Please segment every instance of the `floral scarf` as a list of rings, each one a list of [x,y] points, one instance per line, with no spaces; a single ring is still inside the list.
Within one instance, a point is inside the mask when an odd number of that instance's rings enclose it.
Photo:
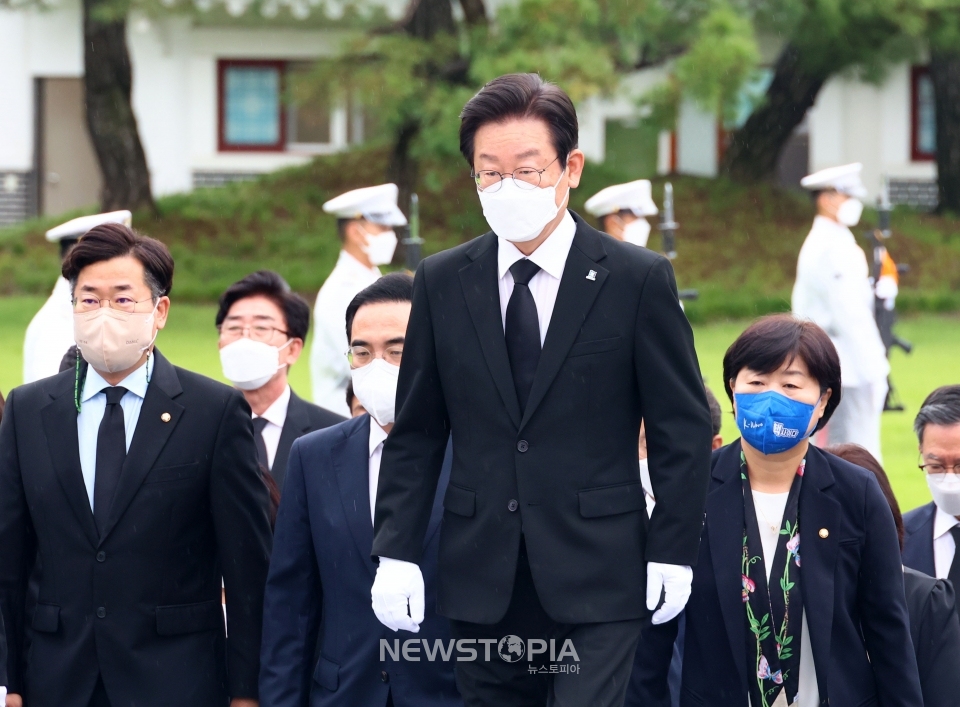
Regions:
[[[748,627],[746,650],[748,665],[753,667],[748,686],[752,707],[771,707],[782,690],[786,690],[786,702],[791,705],[796,701],[799,684],[800,645],[803,607],[800,586],[800,540],[798,524],[799,497],[806,460],[801,462],[787,499],[769,585],[763,557],[761,538],[744,456],[741,451],[741,471],[745,516],[742,561],[742,595]]]

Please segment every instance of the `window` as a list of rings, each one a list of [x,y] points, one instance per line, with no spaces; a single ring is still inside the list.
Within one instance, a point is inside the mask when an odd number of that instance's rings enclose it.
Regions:
[[[287,133],[289,146],[306,146],[332,144],[332,121],[333,107],[328,101],[309,92],[309,87],[300,83],[313,68],[312,64],[305,62],[287,63],[287,75],[292,96],[292,100],[287,107]]]
[[[282,98],[285,62],[273,61],[221,61],[219,68],[219,150],[224,151],[280,151],[286,149],[285,114]]]
[[[912,97],[911,144],[911,156],[913,161],[929,161],[935,159],[936,145],[936,124],[934,94],[934,88],[928,67],[913,67],[911,92]]]

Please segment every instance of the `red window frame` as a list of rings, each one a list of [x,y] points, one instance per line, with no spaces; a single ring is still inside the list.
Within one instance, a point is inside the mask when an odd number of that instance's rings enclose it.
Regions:
[[[929,153],[921,151],[918,144],[918,120],[919,80],[925,76],[929,76],[929,66],[913,66],[911,73],[911,110],[910,133],[911,160],[919,162],[929,162],[935,160],[935,153]]]
[[[218,61],[218,87],[217,91],[218,115],[218,152],[286,152],[287,118],[285,104],[283,98],[286,88],[286,60],[267,60],[223,59]],[[225,74],[227,69],[235,67],[265,67],[276,68],[280,77],[279,133],[277,142],[272,144],[244,145],[228,144],[225,139]]]

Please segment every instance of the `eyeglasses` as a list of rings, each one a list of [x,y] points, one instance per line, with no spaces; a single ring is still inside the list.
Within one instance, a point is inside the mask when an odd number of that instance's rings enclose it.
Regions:
[[[927,475],[942,478],[948,473],[952,471],[956,475],[960,476],[960,460],[951,466],[949,466],[939,463],[931,463],[919,465],[919,468],[924,471]]]
[[[470,173],[478,189],[486,193],[494,193],[499,190],[504,179],[510,177],[519,188],[529,190],[539,188],[543,173],[555,162],[559,159],[559,155],[545,167],[539,170],[527,167],[518,168],[511,173],[502,173],[491,170],[482,170]]]
[[[351,368],[355,369],[364,367],[373,361],[377,356],[368,348],[361,346],[352,346],[346,353]],[[403,344],[396,344],[387,347],[383,352],[382,359],[386,362],[396,366],[400,365],[403,353]]]
[[[233,324],[226,326],[220,326],[220,337],[222,341],[235,341],[246,335],[252,340],[265,343],[269,341],[274,337],[275,333],[279,333],[285,336],[289,336],[288,332],[278,328],[266,325],[243,326],[238,324]]]
[[[110,309],[128,312],[134,312],[137,304],[148,302],[154,302],[153,298],[138,301],[129,296],[119,295],[114,299],[102,299],[89,295],[83,295],[82,297],[73,299],[73,305],[75,312],[82,313],[94,311],[103,307],[105,302]]]

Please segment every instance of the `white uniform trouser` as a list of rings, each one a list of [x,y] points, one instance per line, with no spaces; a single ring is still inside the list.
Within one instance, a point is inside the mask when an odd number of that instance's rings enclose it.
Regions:
[[[857,444],[867,449],[876,459],[882,463],[880,434],[882,411],[888,388],[886,380],[851,387],[843,386],[841,401],[826,427],[828,445],[851,443]]]

